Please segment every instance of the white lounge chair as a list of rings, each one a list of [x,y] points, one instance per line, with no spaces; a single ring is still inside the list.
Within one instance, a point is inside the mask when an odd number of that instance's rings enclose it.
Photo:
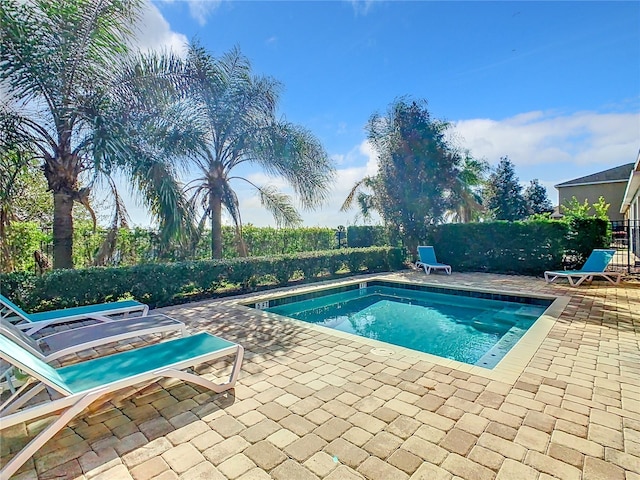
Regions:
[[[35,339],[30,336],[6,320],[0,318],[0,333],[10,339],[42,360],[48,363],[69,354],[80,352],[94,347],[127,339],[153,334],[173,332],[180,332],[182,336],[188,335],[185,325],[179,321],[163,315],[152,315],[114,320],[107,322],[70,329]],[[0,377],[6,377],[10,389],[14,391],[11,379],[12,367],[0,361]]]
[[[4,336],[0,334],[0,357],[31,376],[31,380],[21,387],[0,406],[0,430],[59,411],[59,417],[42,431],[8,462],[0,472],[0,478],[9,478],[39,449],[71,420],[96,400],[106,395],[119,390],[163,377],[171,377],[196,384],[218,393],[228,390],[235,385],[242,363],[244,350],[242,346],[207,333],[200,333],[59,368],[54,368],[30,352]],[[227,381],[221,384],[217,384],[201,376],[183,371],[187,368],[229,355],[235,355],[235,359],[231,373]],[[33,406],[22,407],[46,388],[55,391],[60,398]]]
[[[103,322],[112,320],[111,315],[128,315],[136,312],[143,316],[148,314],[149,307],[145,304],[132,300],[127,300],[54,310],[30,314],[26,312],[6,297],[0,294],[0,317],[5,319],[15,324],[30,335],[49,325],[76,321],[86,319],[92,319]]]
[[[433,246],[418,246],[418,252],[420,260],[416,262],[416,267],[424,269],[426,274],[430,274],[432,270],[435,271],[440,270],[444,270],[446,274],[451,275],[451,266],[446,264],[439,263],[436,259],[435,252]]]
[[[619,272],[605,271],[615,254],[616,250],[612,249],[594,249],[581,269],[577,270],[545,271],[544,275],[546,283],[550,283],[559,278],[567,278],[571,286],[578,286],[586,281],[591,282],[596,277],[602,277],[615,285],[619,285],[623,273]]]

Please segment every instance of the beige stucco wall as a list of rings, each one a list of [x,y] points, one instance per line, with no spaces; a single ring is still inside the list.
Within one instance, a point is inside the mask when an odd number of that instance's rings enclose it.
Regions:
[[[626,220],[640,221],[640,189],[636,190],[636,191],[629,207],[626,211],[625,216],[624,214]]]
[[[640,190],[638,190],[631,206],[628,212],[627,219],[629,220],[630,234],[630,240],[631,250],[635,255],[637,259],[640,259]]]
[[[627,184],[624,180],[623,182],[605,183],[589,185],[585,185],[558,187],[559,197],[559,205],[565,205],[574,195],[581,204],[586,198],[590,205],[596,203],[601,195],[610,206],[608,212],[610,220],[614,221],[623,220],[623,215],[619,212]]]

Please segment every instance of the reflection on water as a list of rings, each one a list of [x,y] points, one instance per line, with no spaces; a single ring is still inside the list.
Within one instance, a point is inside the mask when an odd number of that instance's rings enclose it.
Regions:
[[[517,341],[544,311],[546,307],[540,306],[385,287],[368,287],[368,288],[331,295],[269,308],[271,312],[349,333],[472,364],[476,362],[507,334],[511,345]]]

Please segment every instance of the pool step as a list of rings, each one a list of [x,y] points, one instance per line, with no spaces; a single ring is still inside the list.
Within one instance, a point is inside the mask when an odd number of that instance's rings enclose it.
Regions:
[[[526,331],[526,328],[522,328],[514,326],[488,351],[475,363],[475,365],[490,369],[495,367],[505,355],[520,339]]]
[[[526,330],[537,318],[541,313],[538,306],[524,306],[518,308],[508,307],[498,311],[493,311],[485,312],[473,318],[472,326],[480,331],[487,333],[493,333],[500,334],[511,328],[518,327],[522,327]]]
[[[513,326],[515,322],[511,313],[505,313],[501,311],[495,312],[494,310],[489,312],[485,312],[474,317],[471,325],[478,330],[487,333],[499,334],[503,333]]]

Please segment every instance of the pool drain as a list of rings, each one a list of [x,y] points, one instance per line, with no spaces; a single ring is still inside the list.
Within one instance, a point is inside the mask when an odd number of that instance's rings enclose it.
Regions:
[[[374,348],[369,352],[375,355],[382,356],[392,356],[394,353],[394,351],[386,348]]]

